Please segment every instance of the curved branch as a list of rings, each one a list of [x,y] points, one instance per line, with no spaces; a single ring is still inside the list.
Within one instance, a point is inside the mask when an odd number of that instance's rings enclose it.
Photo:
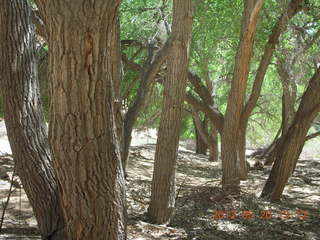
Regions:
[[[243,121],[247,121],[249,117],[257,102],[260,95],[263,81],[267,70],[272,58],[276,45],[278,44],[281,33],[282,33],[290,20],[303,8],[302,3],[306,0],[292,0],[289,4],[287,10],[280,17],[278,21],[274,27],[273,30],[265,47],[264,53],[261,59],[256,75],[252,89],[251,94],[247,103],[242,113]]]
[[[211,107],[207,104],[198,99],[190,93],[186,93],[185,101],[192,105],[196,110],[204,112],[220,133],[222,133],[224,121],[224,118],[222,114],[218,110]]]

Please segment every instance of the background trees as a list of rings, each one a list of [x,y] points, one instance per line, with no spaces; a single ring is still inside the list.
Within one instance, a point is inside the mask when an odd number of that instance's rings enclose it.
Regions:
[[[6,1],[6,11],[2,11],[1,29],[4,33],[1,45],[3,60],[1,86],[8,132],[18,168],[23,170],[19,174],[33,204],[36,191],[41,191],[45,202],[58,207],[44,213],[45,204],[34,205],[40,228],[44,236],[57,234],[67,221],[68,238],[73,239],[126,239],[125,187],[124,175],[129,154],[133,128],[159,128],[150,206],[148,213],[152,221],[159,223],[168,223],[175,206],[175,176],[179,139],[197,139],[197,152],[205,153],[209,148],[209,160],[219,161],[219,151],[222,159],[222,186],[225,193],[240,194],[240,180],[246,180],[248,176],[246,157],[247,146],[260,146],[266,148],[262,156],[268,156],[267,164],[275,163],[262,194],[272,200],[279,200],[283,190],[296,165],[300,153],[306,140],[319,135],[316,120],[318,116],[319,50],[319,24],[319,1],[294,0],[282,2],[257,0],[233,1],[164,1],[123,0],[120,7],[120,1],[67,1],[61,0],[49,3],[42,0],[35,1],[33,15],[39,36],[36,41],[41,42],[44,68],[40,68],[41,76],[49,75],[50,96],[42,96],[50,102],[49,120],[50,154],[46,138],[46,132],[39,103],[35,55],[35,37],[30,23],[31,11],[25,4],[19,9],[16,1]],[[44,171],[39,173],[24,166],[31,163]],[[17,75],[12,67],[16,63],[22,71]],[[40,188],[28,189],[30,182]],[[41,129],[36,132],[28,129]]]

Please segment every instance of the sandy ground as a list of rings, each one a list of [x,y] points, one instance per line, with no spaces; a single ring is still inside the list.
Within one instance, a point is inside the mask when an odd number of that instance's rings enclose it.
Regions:
[[[270,171],[270,168],[250,170],[248,180],[241,183],[242,193],[239,199],[224,198],[221,194],[221,162],[208,162],[207,156],[194,154],[192,142],[181,142],[178,159],[176,212],[169,226],[150,224],[146,215],[150,195],[155,150],[156,134],[155,129],[143,132],[134,132],[133,144],[128,168],[127,193],[128,219],[128,240],[170,240],[212,240],[237,239],[252,240],[262,239],[301,240],[320,240],[320,151],[318,141],[310,141],[304,149],[296,171],[286,187],[282,201],[277,203],[269,203],[258,198]],[[4,228],[0,235],[0,240],[31,239],[40,240],[37,230],[37,225],[27,198],[19,183],[19,179],[15,177],[12,195],[4,219]],[[10,181],[13,170],[13,158],[9,155],[11,151],[7,139],[4,124],[0,121],[0,213],[1,215],[10,187]],[[230,213],[234,211],[236,215],[236,219],[230,219],[227,214],[221,218],[216,214],[221,211]],[[256,213],[256,218],[243,218],[243,212],[248,210]],[[268,219],[257,217],[264,211],[271,211],[272,217]],[[289,213],[291,218],[284,218],[280,214],[285,211]],[[302,212],[307,212],[307,216],[303,218]],[[249,159],[250,163],[254,163],[255,159]]]

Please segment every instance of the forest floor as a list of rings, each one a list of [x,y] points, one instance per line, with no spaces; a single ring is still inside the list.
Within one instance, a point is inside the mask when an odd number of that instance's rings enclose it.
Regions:
[[[213,239],[265,239],[300,239],[315,240],[320,239],[320,156],[314,153],[312,144],[302,155],[296,170],[285,190],[282,201],[275,203],[271,203],[258,198],[270,171],[269,166],[262,169],[250,169],[248,180],[241,182],[242,193],[238,199],[223,196],[221,189],[221,162],[208,162],[207,156],[194,154],[190,149],[189,144],[182,143],[179,150],[177,176],[177,187],[176,210],[170,225],[157,225],[148,223],[146,212],[150,195],[155,148],[154,144],[141,145],[132,147],[128,170],[127,189],[128,221],[128,239],[136,240],[173,239],[208,240]],[[0,239],[39,239],[36,222],[24,191],[20,188],[19,180],[15,178],[12,195],[4,219],[4,225],[0,235]],[[13,161],[10,155],[0,156],[0,215],[9,191],[13,167]],[[255,160],[249,159],[250,164],[254,164]]]

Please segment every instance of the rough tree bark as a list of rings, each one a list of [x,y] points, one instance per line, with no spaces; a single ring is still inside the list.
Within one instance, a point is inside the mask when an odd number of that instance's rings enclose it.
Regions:
[[[43,116],[42,107],[39,96],[39,89],[34,28],[31,23],[31,10],[26,1],[20,0],[3,0],[0,10],[0,85],[4,103],[4,109],[5,119],[8,135],[14,158],[16,170],[32,207],[37,220],[42,239],[59,240],[67,239],[64,229],[65,223],[58,193],[58,185],[52,165],[48,143],[47,134],[47,128]]]
[[[115,240],[126,239],[124,179],[115,122],[115,99],[114,92],[117,81],[115,71],[118,67],[118,61],[115,57],[114,49],[116,36],[117,12],[121,0],[97,0],[93,2],[84,0],[75,1],[59,0],[54,1],[36,0],[38,6],[47,28],[49,52],[49,78],[51,86],[51,103],[49,137],[54,165],[60,185],[60,191],[67,228],[68,239],[72,240],[95,239],[102,239]]]
[[[239,154],[238,149],[239,142],[238,141],[241,113],[243,109],[244,100],[247,84],[250,62],[253,50],[254,37],[255,35],[258,16],[261,8],[263,4],[263,0],[246,0],[244,3],[244,9],[241,32],[240,42],[236,57],[233,78],[226,111],[225,118],[221,140],[221,151],[223,175],[222,180],[223,189],[228,193],[235,194],[239,194],[240,190],[240,182],[238,168],[238,158]]]
[[[281,34],[285,29],[288,23],[298,12],[302,10],[304,0],[292,0],[282,14],[273,28],[272,32],[266,45],[258,67],[251,93],[247,102],[241,114],[241,118],[239,130],[239,141],[238,150],[240,159],[239,160],[239,170],[240,178],[244,181],[247,177],[247,166],[245,156],[245,135],[249,119],[252,112],[256,105],[261,92],[262,84],[267,70],[272,58],[275,48],[279,41],[279,38]]]
[[[298,110],[290,127],[279,143],[280,147],[278,149],[275,162],[272,168],[271,172],[262,192],[261,197],[273,200],[280,200],[282,194],[286,184],[294,169],[305,142],[308,131],[313,121],[318,114],[320,110],[320,68],[319,66],[314,75],[310,80],[309,85],[303,96]]]
[[[114,105],[115,118],[116,124],[118,141],[121,149],[123,148],[124,140],[124,117],[122,113],[121,92],[121,82],[122,78],[121,69],[121,58],[120,35],[120,21],[118,15],[116,18],[116,24],[114,24],[114,30],[113,38],[111,42],[112,45],[111,48],[112,53],[111,58],[113,62],[112,63],[112,68],[114,87],[115,98]],[[122,164],[124,167],[124,162],[122,159]]]
[[[163,109],[161,117],[155,156],[155,162],[152,183],[152,188],[150,205],[148,209],[148,214],[152,222],[159,223],[167,223],[170,219],[174,210],[175,200],[175,182],[176,162],[178,150],[182,113],[182,105],[185,95],[185,91],[187,80],[187,74],[189,55],[189,46],[191,41],[192,27],[192,15],[193,9],[192,0],[174,0],[173,5],[173,14],[172,35],[170,53],[168,59],[168,71],[166,80],[164,84],[164,96]]]

